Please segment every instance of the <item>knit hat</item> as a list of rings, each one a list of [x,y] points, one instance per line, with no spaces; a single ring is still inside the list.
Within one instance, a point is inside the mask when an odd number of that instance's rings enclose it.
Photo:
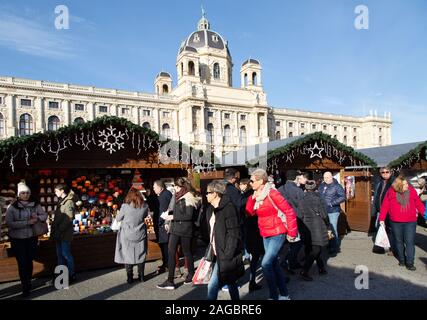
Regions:
[[[20,182],[18,185],[18,193],[17,191],[18,197],[21,192],[27,192],[31,193],[30,189],[29,188],[25,183],[26,182]]]
[[[317,185],[315,181],[313,180],[307,180],[306,184],[305,185],[305,189],[310,191],[314,191],[317,187]]]

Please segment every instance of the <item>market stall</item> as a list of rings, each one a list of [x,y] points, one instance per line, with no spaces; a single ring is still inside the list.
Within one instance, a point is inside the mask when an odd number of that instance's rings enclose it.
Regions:
[[[345,188],[347,197],[346,203],[341,208],[347,213],[348,223],[352,229],[367,232],[369,228],[371,204],[371,168],[376,167],[375,161],[327,135],[321,132],[275,141],[256,146],[256,150],[246,149],[229,155],[229,159],[244,159],[247,166],[252,170],[258,166],[265,167],[273,180],[278,184],[286,183],[286,171],[292,169],[309,173],[310,178],[320,183],[324,172],[330,171]],[[240,154],[249,152],[251,155],[256,154],[256,157]]]
[[[111,224],[120,207],[129,188],[133,185],[146,195],[155,180],[160,179],[171,180],[175,177],[187,175],[188,161],[183,161],[184,156],[189,157],[180,143],[180,150],[165,150],[165,144],[155,132],[136,125],[124,119],[115,117],[103,117],[90,122],[64,127],[56,131],[8,139],[0,143],[0,197],[2,210],[0,254],[0,282],[9,281],[18,279],[16,260],[11,251],[4,216],[7,206],[15,197],[17,183],[24,180],[49,215],[49,220],[53,222],[53,213],[57,200],[54,193],[54,186],[59,183],[64,183],[72,188],[77,197],[77,211],[73,222],[75,235],[72,244],[72,249],[77,271],[114,266],[114,254],[116,235],[111,229]],[[52,274],[56,262],[55,245],[48,234],[40,238],[38,254],[34,266],[34,276]],[[147,219],[149,243],[148,248],[148,260],[157,260],[162,256],[156,243],[152,220]]]

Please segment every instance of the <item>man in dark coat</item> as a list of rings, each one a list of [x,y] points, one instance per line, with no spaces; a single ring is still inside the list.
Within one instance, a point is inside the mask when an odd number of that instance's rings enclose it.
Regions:
[[[375,218],[375,231],[373,237],[374,240],[377,232],[379,225],[378,221],[381,205],[387,192],[391,186],[395,178],[392,175],[391,169],[387,167],[381,167],[379,171],[380,175],[380,180],[375,187],[374,192],[374,199],[372,207],[372,217]],[[391,229],[389,217],[388,215],[385,222],[386,224],[386,231],[388,235],[390,242],[391,247],[390,249],[392,252],[394,243],[393,235]],[[376,246],[375,245],[373,251],[376,253],[385,253],[384,248]]]
[[[324,172],[324,182],[321,183],[319,187],[319,191],[325,203],[330,223],[332,225],[335,237],[332,240],[330,253],[334,255],[340,251],[340,243],[341,243],[338,232],[338,220],[340,213],[341,209],[340,204],[346,201],[345,195],[345,191],[344,189],[333,176],[331,172]]]
[[[235,207],[237,212],[239,213],[241,212],[245,202],[245,198],[244,196],[236,186],[237,176],[237,170],[233,168],[227,168],[224,173],[224,178],[226,182],[226,190],[225,192]]]
[[[242,256],[242,241],[238,214],[230,199],[225,193],[225,187],[223,181],[214,181],[208,185],[207,192],[207,199],[214,209],[208,211],[207,217],[209,225],[210,241],[213,250],[215,264],[211,278],[208,287],[208,300],[216,300],[218,292],[222,285],[228,285],[230,295],[232,300],[239,300],[239,296],[238,287],[236,282],[244,273],[244,268]]]
[[[156,236],[161,252],[162,256],[162,265],[158,267],[158,274],[165,272],[168,264],[168,245],[169,235],[165,227],[165,220],[161,217],[161,213],[168,212],[168,208],[172,197],[172,193],[166,189],[165,183],[161,180],[156,180],[153,185],[153,189],[158,197],[158,211],[154,221]]]
[[[303,228],[303,224],[300,217],[299,210],[299,204],[300,200],[304,198],[304,192],[299,186],[299,179],[304,175],[300,171],[294,170],[288,170],[286,173],[287,182],[283,186],[278,189],[279,192],[292,207],[297,217],[297,221],[298,229],[302,237],[304,236],[302,232]],[[285,269],[298,269],[302,267],[298,261],[298,254],[301,249],[303,244],[301,240],[297,242],[290,243],[290,248],[285,258],[285,261],[281,264]],[[287,270],[291,273],[293,273],[291,270]]]

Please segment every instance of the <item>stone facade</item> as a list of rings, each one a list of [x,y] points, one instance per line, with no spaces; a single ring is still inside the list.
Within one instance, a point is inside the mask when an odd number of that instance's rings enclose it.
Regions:
[[[356,117],[278,108],[269,105],[262,84],[262,68],[259,60],[249,59],[242,63],[240,71],[240,88],[232,87],[232,72],[233,65],[227,42],[217,33],[211,30],[208,20],[203,16],[198,25],[198,30],[192,33],[180,46],[176,63],[178,78],[176,88],[169,73],[161,71],[156,77],[154,83],[155,94],[151,94],[43,81],[4,77],[0,77],[0,138],[23,135],[51,130],[80,121],[88,121],[103,115],[112,115],[126,118],[135,123],[148,127],[166,137],[178,140],[200,149],[213,149],[217,152],[227,152],[239,149],[247,145],[252,145],[278,139],[320,131],[327,133],[350,146],[358,148],[374,147],[391,144],[391,120],[390,113],[381,118],[375,114],[365,117]]]

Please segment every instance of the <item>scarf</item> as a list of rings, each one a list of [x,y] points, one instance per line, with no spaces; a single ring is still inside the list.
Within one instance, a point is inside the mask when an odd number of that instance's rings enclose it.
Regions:
[[[268,195],[272,187],[270,183],[266,183],[264,186],[263,190],[262,190],[261,194],[258,195],[255,200],[254,210],[257,210],[262,204],[264,200]]]
[[[189,191],[184,187],[182,187],[180,191],[176,193],[175,198],[176,198],[176,202],[179,202],[177,201]]]
[[[408,211],[407,210],[409,206],[409,202],[410,190],[408,190],[402,193],[400,193],[396,192],[396,198],[401,207],[401,212],[406,211]]]

